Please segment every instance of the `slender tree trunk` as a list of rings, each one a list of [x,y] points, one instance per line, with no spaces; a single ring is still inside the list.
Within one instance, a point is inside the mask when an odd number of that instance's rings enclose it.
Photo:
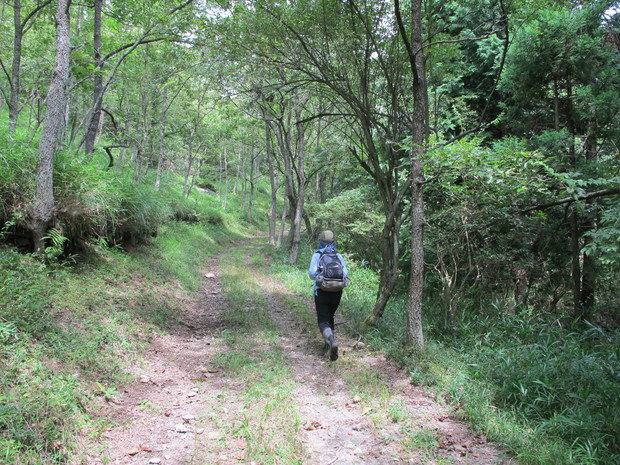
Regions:
[[[289,204],[288,199],[285,194],[284,204],[281,216],[281,220],[279,232],[277,238],[276,244],[276,248],[280,248],[282,244],[285,230],[286,226],[286,222],[288,211],[288,206]]]
[[[554,86],[553,84],[554,90],[554,127],[555,131],[559,131],[560,127],[560,108],[559,99],[560,101],[557,81],[554,81]]]
[[[225,146],[224,151],[224,179],[225,177],[224,187],[225,191],[223,207],[225,209],[227,208],[229,191],[229,179],[228,168],[227,153],[227,149]]]
[[[242,158],[241,152],[239,158],[239,159],[236,165],[235,180],[234,179],[233,191],[233,195],[237,194],[238,187],[238,183],[241,175],[240,176],[241,168],[241,156]]]
[[[188,163],[184,179],[183,189],[182,194],[182,198],[184,199],[188,198],[189,192],[189,178],[191,173],[193,161],[194,161],[193,146],[194,130],[192,129],[188,146]]]
[[[573,309],[575,316],[581,316],[581,270],[580,261],[579,232],[579,223],[578,214],[576,210],[576,206],[573,206],[570,216],[570,227],[571,249],[571,272],[573,288]]]
[[[252,221],[252,211],[253,207],[255,184],[254,186],[255,166],[255,157],[254,146],[252,146],[250,156],[250,167],[249,180],[250,188],[248,206],[247,216],[248,220]]]
[[[395,212],[386,213],[386,218],[383,229],[380,247],[382,263],[380,277],[380,281],[374,306],[371,315],[367,321],[368,324],[377,324],[382,318],[388,302],[395,288],[398,277],[398,268],[399,246],[398,227],[395,222]],[[391,208],[387,206],[384,208]]]
[[[293,237],[289,264],[293,265],[297,263],[299,253],[301,238],[301,230],[302,218],[304,211],[305,185],[305,128],[304,123],[297,123],[297,177],[298,182],[297,199],[293,224]],[[296,117],[297,121],[301,121],[301,112],[300,103],[296,102]]]
[[[219,162],[219,166],[218,187],[217,191],[218,202],[222,203],[223,178],[223,155],[221,151],[220,151],[218,156]],[[224,150],[224,154],[226,150],[226,148],[225,147]]]
[[[582,265],[582,273],[581,300],[580,304],[584,318],[589,318],[596,299],[597,269],[597,260],[589,254],[583,254]],[[593,116],[588,125],[588,133],[585,144],[586,154],[586,160],[590,163],[595,163],[597,159],[597,126]],[[596,230],[598,221],[598,209],[596,200],[593,199],[587,202],[588,208],[585,210],[592,212],[590,217],[585,221],[584,228],[588,232]],[[584,246],[588,245],[593,239],[587,233],[584,237]]]
[[[92,112],[84,141],[84,149],[88,159],[93,152],[99,129],[102,115],[102,103],[103,83],[102,72],[103,64],[101,56],[101,47],[102,43],[101,34],[103,0],[94,0],[93,46],[94,52],[94,66],[93,89],[93,107]]]
[[[202,167],[203,161],[204,160],[200,159],[199,162],[198,166],[194,171],[191,176],[191,180],[188,189],[187,193],[187,197],[189,197],[194,186],[196,177],[200,172]]]
[[[240,150],[241,162],[240,180],[241,184],[241,209],[245,208],[245,204],[247,199],[246,196],[246,159],[247,159],[245,151],[242,146]]]
[[[12,133],[15,131],[20,110],[19,96],[21,89],[21,68],[22,52],[24,35],[29,28],[28,24],[33,22],[43,8],[50,4],[52,0],[46,0],[38,4],[31,13],[26,15],[26,19],[22,21],[22,5],[21,0],[13,0],[13,7],[14,8],[13,15],[14,29],[13,44],[13,53],[11,73],[9,85],[10,85],[9,108],[9,129]]]
[[[39,144],[36,178],[36,192],[31,209],[28,222],[33,235],[34,245],[35,250],[39,252],[44,248],[44,237],[47,230],[52,221],[54,213],[53,168],[55,152],[64,126],[64,115],[67,97],[66,92],[66,87],[69,77],[70,51],[70,0],[58,0],[56,20],[56,64],[51,80],[47,98],[47,104],[42,133]]]
[[[291,218],[291,222],[288,239],[291,249],[294,233],[294,219],[296,215],[296,207],[298,203],[293,177],[291,142],[290,135],[286,133],[283,122],[279,121],[273,124],[272,129],[276,137],[284,165],[285,197],[287,204],[288,214]]]
[[[134,175],[134,185],[136,186],[140,185],[142,177],[142,165],[144,156],[142,146],[136,148],[135,154]]]
[[[161,183],[163,168],[165,157],[165,129],[167,122],[167,88],[164,87],[162,97],[162,108],[160,121],[159,142],[159,153],[157,167],[157,171],[155,185],[155,191],[159,191]]]
[[[276,176],[274,164],[274,157],[271,144],[271,131],[269,123],[266,120],[265,125],[265,140],[269,173],[271,192],[271,203],[269,217],[269,245],[275,246],[276,242],[275,233],[276,233],[277,209],[277,195]]]
[[[21,0],[14,0],[14,29],[13,52],[10,87],[9,116],[9,120],[10,124],[9,128],[11,132],[15,132],[19,110],[19,101],[20,83],[23,31],[21,16]]]
[[[582,303],[582,281],[581,258],[581,234],[580,225],[581,219],[576,205],[574,205],[571,212],[570,219],[571,251],[573,294],[573,312],[576,317],[581,317],[583,312]],[[577,155],[574,142],[575,138],[575,125],[573,113],[572,96],[572,87],[568,84],[566,99],[566,119],[568,132],[570,136],[569,155],[569,163],[573,169],[577,169]]]

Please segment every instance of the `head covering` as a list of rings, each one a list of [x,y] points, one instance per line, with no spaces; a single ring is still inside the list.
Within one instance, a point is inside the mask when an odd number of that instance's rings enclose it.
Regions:
[[[335,237],[333,232],[329,230],[327,230],[322,232],[319,238],[320,241],[325,242],[333,242],[335,241]]]
[[[333,231],[326,230],[321,233],[319,239],[319,244],[317,252],[322,253],[335,253],[336,251],[335,237]]]

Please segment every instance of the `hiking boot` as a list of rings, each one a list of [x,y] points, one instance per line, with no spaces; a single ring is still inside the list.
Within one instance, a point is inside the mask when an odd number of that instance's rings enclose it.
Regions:
[[[329,346],[330,358],[331,361],[334,361],[338,359],[338,345],[336,341],[335,340],[333,333],[327,337],[327,345]]]

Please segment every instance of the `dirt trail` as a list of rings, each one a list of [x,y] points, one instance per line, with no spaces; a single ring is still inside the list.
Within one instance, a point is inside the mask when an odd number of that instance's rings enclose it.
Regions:
[[[408,381],[407,375],[381,356],[354,349],[356,341],[338,332],[341,358],[329,363],[323,353],[318,329],[301,324],[286,305],[284,296],[291,296],[282,284],[262,275],[259,281],[267,296],[270,313],[280,329],[281,345],[293,373],[295,403],[303,422],[298,434],[304,456],[299,463],[310,465],[465,464],[472,465],[515,464],[483,438],[472,434],[465,425],[455,420],[449,412]],[[221,292],[219,256],[207,263],[204,290],[197,299],[188,301],[183,323],[168,335],[156,339],[147,351],[145,364],[138,371],[139,380],[127,388],[116,403],[110,403],[108,415],[117,425],[107,429],[100,441],[100,448],[89,451],[82,464],[152,464],[173,465],[247,464],[260,465],[257,461],[246,461],[244,441],[223,441],[223,426],[230,422],[240,407],[244,386],[217,370],[213,362],[215,356],[226,351],[221,335],[220,316],[227,302]],[[361,371],[376,377],[379,395],[374,399],[359,395],[344,374]],[[313,312],[310,299],[303,299],[309,312]]]

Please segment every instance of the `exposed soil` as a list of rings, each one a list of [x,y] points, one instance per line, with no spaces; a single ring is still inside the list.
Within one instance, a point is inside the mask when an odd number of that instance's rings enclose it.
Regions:
[[[338,332],[341,359],[330,363],[324,355],[318,329],[298,323],[289,309],[282,304],[282,296],[289,293],[281,284],[266,277],[261,278],[273,318],[281,330],[281,344],[295,378],[295,400],[304,424],[298,433],[304,452],[303,465],[424,464],[447,463],[475,465],[516,464],[483,437],[473,434],[466,425],[456,420],[450,410],[438,404],[421,389],[411,384],[406,373],[380,355],[359,348],[358,341]],[[118,400],[109,403],[108,415],[115,426],[108,428],[100,441],[100,447],[89,451],[84,462],[92,465],[158,463],[163,465],[214,464],[260,464],[245,461],[245,444],[241,441],[221,441],[223,433],[217,426],[232,421],[245,386],[216,369],[213,358],[227,349],[220,338],[223,330],[219,317],[226,305],[219,279],[219,257],[213,257],[204,271],[204,287],[199,296],[189,302],[183,323],[164,336],[156,338],[147,351],[143,365],[137,369],[138,380],[126,388]],[[386,387],[391,403],[398,406],[402,418],[397,421],[378,421],[373,411],[379,404],[364,402],[354,393],[340,374],[338,364],[359,364],[372,370]],[[415,451],[408,433],[417,432],[432,439],[433,450]],[[311,300],[296,297],[310,307],[308,311],[313,312]]]

